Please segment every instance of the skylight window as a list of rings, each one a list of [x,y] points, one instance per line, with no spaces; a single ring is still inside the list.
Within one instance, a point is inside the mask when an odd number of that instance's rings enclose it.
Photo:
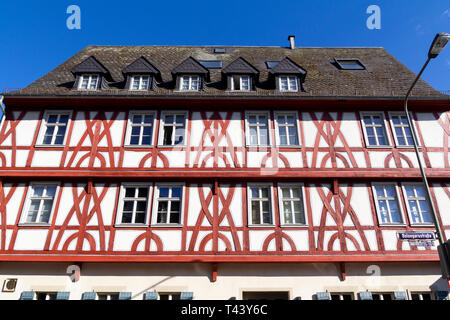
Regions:
[[[347,70],[364,70],[366,69],[362,62],[357,59],[335,59],[336,62],[340,69]]]
[[[226,52],[225,48],[214,48],[214,53],[225,53]]]
[[[279,62],[280,61],[266,61],[266,65],[268,69],[271,69],[275,67]]]
[[[205,67],[209,69],[218,69],[222,68],[222,61],[216,60],[209,60],[207,61],[203,60],[198,61]]]

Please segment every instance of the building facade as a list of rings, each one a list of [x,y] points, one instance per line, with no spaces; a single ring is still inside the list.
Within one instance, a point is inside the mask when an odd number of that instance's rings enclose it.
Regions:
[[[401,240],[401,233],[435,232],[412,143],[411,130],[402,111],[404,95],[416,75],[382,48],[299,48],[291,47],[261,47],[89,46],[24,89],[5,95],[5,110],[0,127],[0,280],[3,286],[0,299],[249,299],[253,298],[312,299],[444,299],[448,293],[447,282],[441,278],[436,242]],[[409,103],[433,198],[446,239],[450,237],[450,162],[449,157],[450,99],[420,79]]]

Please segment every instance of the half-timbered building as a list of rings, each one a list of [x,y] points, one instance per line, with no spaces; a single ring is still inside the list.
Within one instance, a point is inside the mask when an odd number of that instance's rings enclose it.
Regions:
[[[435,231],[412,144],[412,129],[420,140],[420,152],[443,231],[450,238],[450,99],[420,79],[409,102],[415,128],[409,128],[403,110],[403,97],[416,75],[382,48],[335,48],[207,46],[89,46],[28,86],[4,96],[5,111],[0,127],[0,299],[245,299],[249,298],[328,299],[441,299],[448,294],[447,282],[441,278],[436,242],[403,241],[398,234]]]

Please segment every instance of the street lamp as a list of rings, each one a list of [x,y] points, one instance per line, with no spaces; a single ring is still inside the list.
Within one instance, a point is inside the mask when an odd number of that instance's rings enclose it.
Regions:
[[[440,33],[435,36],[428,53],[428,58],[424,65],[409,89],[404,100],[404,109],[412,134],[415,151],[420,169],[424,185],[426,190],[428,203],[431,210],[433,222],[435,226],[439,243],[438,249],[441,263],[442,275],[449,280],[450,280],[450,271],[449,251],[450,247],[449,243],[444,243],[443,239],[443,234],[439,224],[434,205],[431,199],[431,195],[428,183],[419,154],[417,143],[417,138],[413,129],[412,122],[409,115],[407,104],[408,98],[412,90],[431,59],[436,58],[450,39],[450,34],[444,33]],[[450,281],[449,282],[450,287]]]

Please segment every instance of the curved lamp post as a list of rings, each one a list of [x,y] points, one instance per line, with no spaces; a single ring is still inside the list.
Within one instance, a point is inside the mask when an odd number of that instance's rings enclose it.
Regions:
[[[427,200],[432,213],[431,215],[436,229],[437,237],[439,244],[438,248],[443,276],[449,280],[450,278],[450,269],[449,252],[450,246],[448,243],[444,243],[444,238],[442,230],[440,227],[433,202],[431,200],[431,195],[428,182],[426,176],[419,154],[416,135],[413,129],[412,122],[409,115],[407,104],[408,98],[412,90],[431,59],[436,58],[450,39],[450,34],[444,33],[440,33],[435,36],[428,53],[428,57],[424,65],[412,84],[407,93],[404,102],[404,109],[412,135],[415,151],[420,169],[427,196]],[[450,280],[449,285],[450,287]]]

